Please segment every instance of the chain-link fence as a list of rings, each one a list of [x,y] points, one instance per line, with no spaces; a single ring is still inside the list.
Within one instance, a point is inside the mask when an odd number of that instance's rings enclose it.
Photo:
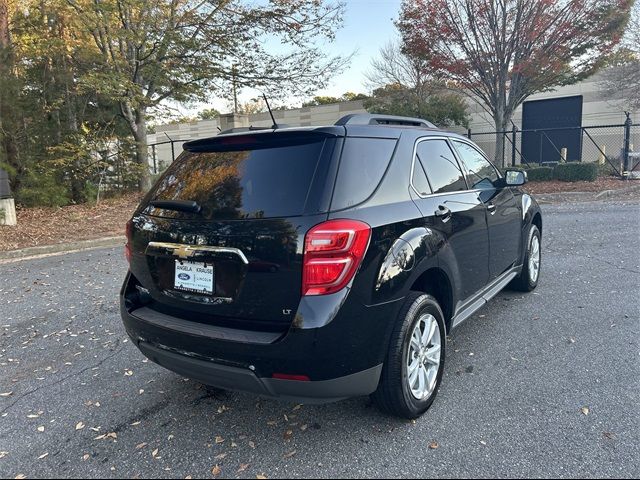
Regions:
[[[521,130],[514,126],[512,130],[496,132],[476,132],[469,130],[466,135],[482,148],[489,158],[493,159],[496,164],[504,166],[511,165],[553,164],[563,161],[595,162],[607,166],[612,173],[619,175],[634,171],[640,171],[640,124],[633,124],[629,121],[624,124],[525,130]]]
[[[621,175],[625,172],[640,171],[640,124],[624,123],[626,124],[524,130],[514,127],[507,131],[494,131],[480,132],[468,130],[466,134],[499,166],[516,165],[552,164],[564,161],[597,162],[602,165],[607,165],[612,174]],[[182,151],[182,145],[188,140],[180,139],[153,143],[148,146],[148,155],[151,174],[158,174],[165,170],[177,157]]]

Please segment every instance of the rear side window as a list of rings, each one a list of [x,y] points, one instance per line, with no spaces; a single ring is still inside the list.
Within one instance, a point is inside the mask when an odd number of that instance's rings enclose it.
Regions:
[[[321,138],[310,142],[286,144],[250,149],[241,146],[236,149],[225,147],[223,151],[185,152],[171,165],[150,196],[150,200],[190,200],[198,202],[202,209],[199,218],[212,219],[235,219],[285,217],[303,215],[314,178],[326,165],[320,165],[324,150],[332,148],[334,141]],[[175,218],[193,218],[193,214],[148,207],[148,212],[154,215]]]
[[[463,174],[448,143],[444,140],[427,140],[419,143],[417,149],[417,159],[422,165],[425,171],[432,190],[433,194],[452,192],[466,190],[467,188]]]
[[[492,164],[478,151],[470,145],[464,142],[454,141],[453,143],[467,169],[467,180],[471,189],[489,189],[494,188],[495,183],[498,179],[498,175]]]
[[[415,190],[421,195],[427,195],[431,193],[431,189],[426,175],[425,169],[421,161],[416,157],[413,167],[412,180],[412,184]]]
[[[339,167],[331,208],[337,210],[347,208],[361,203],[371,196],[381,181],[393,155],[397,140],[391,139],[369,138],[348,138],[345,141]]]

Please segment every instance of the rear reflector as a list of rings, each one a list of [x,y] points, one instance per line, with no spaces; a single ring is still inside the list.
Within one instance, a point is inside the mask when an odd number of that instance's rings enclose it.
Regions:
[[[353,220],[342,219],[328,221],[315,226],[306,234],[304,250],[302,295],[323,295],[337,292],[346,286],[350,282],[357,270],[366,252],[371,234],[371,227],[363,222]]]
[[[274,373],[271,378],[282,380],[302,381],[306,382],[311,381],[309,377],[305,375],[292,375],[288,374]]]
[[[125,246],[125,255],[126,261],[130,263],[132,256],[131,245],[132,239],[133,225],[133,221],[129,220],[126,225],[126,236],[127,242]]]

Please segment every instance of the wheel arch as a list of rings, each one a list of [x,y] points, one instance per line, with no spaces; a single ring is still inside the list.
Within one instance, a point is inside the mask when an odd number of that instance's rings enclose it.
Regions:
[[[411,285],[410,290],[426,293],[432,295],[438,302],[443,312],[445,319],[445,325],[448,333],[451,328],[451,323],[453,316],[454,305],[453,290],[451,282],[445,271],[437,267],[432,267],[423,272]]]

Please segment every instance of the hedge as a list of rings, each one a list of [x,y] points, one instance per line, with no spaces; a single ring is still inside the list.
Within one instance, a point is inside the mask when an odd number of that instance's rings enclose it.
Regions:
[[[532,167],[526,169],[527,176],[529,181],[546,181],[553,180],[554,176],[554,168],[550,167]]]
[[[558,180],[569,182],[582,181],[594,181],[598,178],[599,168],[597,163],[586,163],[576,162],[574,163],[568,163],[558,164],[553,170],[554,177]]]

